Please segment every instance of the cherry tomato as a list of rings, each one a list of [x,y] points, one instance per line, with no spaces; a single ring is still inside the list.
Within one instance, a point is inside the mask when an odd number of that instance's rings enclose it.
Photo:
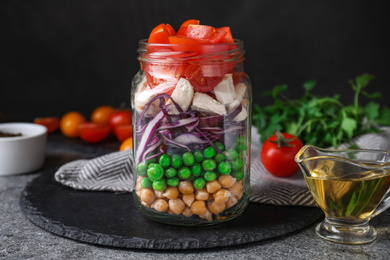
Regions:
[[[91,115],[91,122],[92,122],[103,125],[108,125],[109,123],[109,119],[112,114],[115,110],[113,107],[106,105],[102,106],[100,106],[94,109]]]
[[[59,127],[59,121],[60,123],[59,117],[58,117],[52,116],[54,117],[42,117],[36,118],[34,119],[34,123],[42,125],[46,127],[47,129],[47,133],[49,134],[55,132]]]
[[[190,24],[187,29],[187,37],[191,38],[205,41],[209,43],[214,44],[221,42],[227,34],[227,31],[223,30],[218,30],[215,28],[211,26],[205,25],[198,25]]]
[[[125,125],[131,125],[132,123],[132,114],[130,110],[131,109],[123,109],[119,110],[116,110],[110,117],[109,123],[112,133],[116,134],[116,129],[118,126]]]
[[[133,148],[133,141],[131,136],[130,138],[128,138],[122,142],[120,146],[119,151],[130,150]]]
[[[80,123],[79,126],[79,133],[82,140],[89,143],[97,143],[102,141],[107,138],[108,135],[110,131],[110,127],[107,125],[103,125],[91,122],[86,122],[84,123]]]
[[[189,19],[191,20],[188,20],[183,23],[182,24],[176,34],[177,35],[186,36],[187,34],[187,29],[190,24],[198,25],[200,24],[199,20],[193,19]]]
[[[61,118],[60,123],[60,129],[63,134],[67,137],[71,138],[75,138],[79,137],[79,124],[86,122],[86,120],[82,114],[78,112],[74,111],[72,111],[67,113]]]
[[[265,141],[262,148],[260,157],[263,165],[270,173],[278,177],[287,177],[293,174],[298,171],[299,167],[297,163],[295,162],[294,157],[303,146],[302,142],[295,136],[287,133],[282,133],[278,132]]]
[[[117,138],[121,143],[130,137],[132,137],[132,133],[133,133],[132,129],[132,125],[118,125],[115,130],[115,134]]]

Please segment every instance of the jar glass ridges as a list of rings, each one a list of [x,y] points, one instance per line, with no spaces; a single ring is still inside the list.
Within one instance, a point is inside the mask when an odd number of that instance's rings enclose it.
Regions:
[[[233,43],[196,45],[149,44],[143,39],[139,44],[140,71],[133,77],[131,100],[133,111],[133,121],[134,159],[136,167],[134,171],[134,200],[137,207],[144,215],[157,221],[178,225],[206,225],[220,223],[231,219],[243,212],[248,203],[249,196],[251,108],[252,100],[250,80],[243,69],[244,54],[243,41],[237,40]]]

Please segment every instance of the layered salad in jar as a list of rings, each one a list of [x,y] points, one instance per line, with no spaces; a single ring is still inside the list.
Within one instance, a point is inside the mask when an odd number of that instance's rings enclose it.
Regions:
[[[244,51],[242,42],[233,38],[229,27],[216,28],[200,24],[198,20],[188,20],[182,24],[177,32],[168,24],[161,24],[154,28],[148,40],[140,41],[139,56],[141,69],[132,81],[132,98],[134,133],[134,158],[136,169],[134,188],[134,198],[137,206],[144,214],[158,221],[180,225],[221,222],[233,218],[242,212],[248,203],[249,191],[250,137],[250,119],[251,89],[249,80],[243,69]]]

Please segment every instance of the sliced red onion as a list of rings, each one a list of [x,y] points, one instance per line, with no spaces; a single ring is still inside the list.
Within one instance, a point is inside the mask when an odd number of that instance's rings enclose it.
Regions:
[[[196,123],[197,124],[199,120],[199,119],[194,117],[192,118],[187,118],[178,120],[171,123],[167,123],[160,126],[157,130],[161,130],[175,128],[185,126],[187,125]]]
[[[150,146],[149,145],[145,152],[142,158],[142,161],[146,160],[146,157],[157,148],[161,145],[161,140],[158,141],[158,142]]]
[[[156,114],[156,115],[148,124],[142,137],[137,149],[136,154],[136,164],[138,165],[145,151],[147,146],[151,140],[158,127],[160,122],[161,122],[164,117],[164,113],[161,111]]]
[[[191,133],[184,133],[186,134],[182,134],[173,139],[174,142],[179,143],[185,145],[194,144],[199,144],[208,142],[204,140],[203,140],[197,136]]]
[[[172,145],[178,147],[186,149],[190,152],[191,152],[191,149],[187,146],[183,144],[176,142],[164,136],[162,136],[163,142],[168,145]]]

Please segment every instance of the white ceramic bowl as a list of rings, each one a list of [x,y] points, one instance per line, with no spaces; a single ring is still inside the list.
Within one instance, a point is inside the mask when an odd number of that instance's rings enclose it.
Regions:
[[[22,136],[6,137],[0,137],[0,176],[26,173],[34,171],[38,169],[43,165],[45,158],[47,131],[46,127],[32,123],[2,123],[0,126],[0,132],[15,134],[20,133]]]

